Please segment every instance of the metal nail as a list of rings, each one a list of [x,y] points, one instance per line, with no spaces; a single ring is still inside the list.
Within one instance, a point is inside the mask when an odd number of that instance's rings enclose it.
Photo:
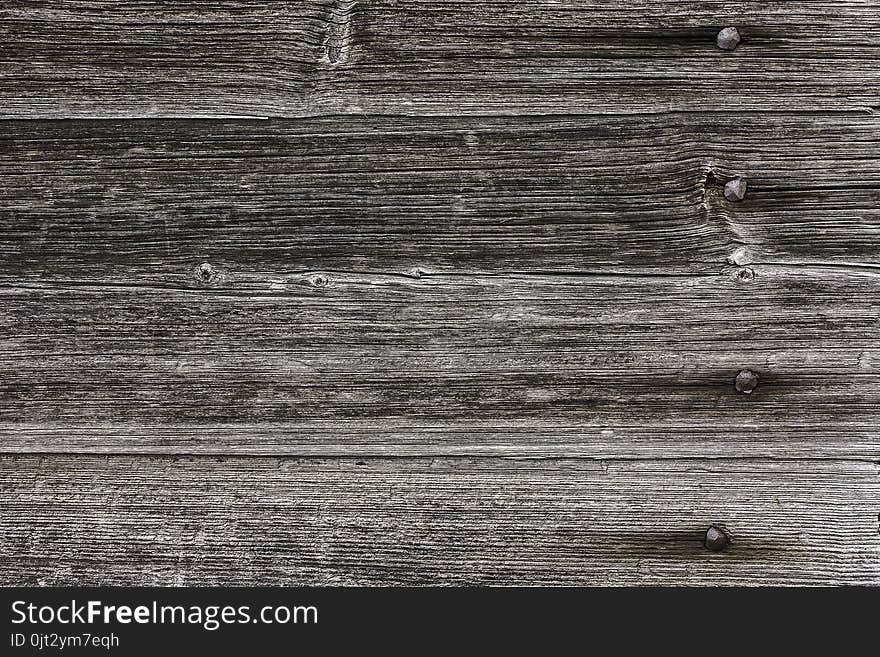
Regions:
[[[730,542],[729,537],[725,531],[715,526],[710,526],[706,532],[704,544],[707,549],[714,552],[718,552],[724,550]]]
[[[748,183],[746,179],[742,177],[738,177],[726,183],[724,189],[724,197],[731,202],[739,202],[743,201],[746,195]]]
[[[741,41],[741,37],[736,27],[726,27],[719,32],[717,36],[717,44],[719,48],[726,50],[734,50]]]
[[[757,374],[749,370],[743,370],[736,376],[735,383],[736,390],[745,394],[751,394],[758,384],[759,378]]]

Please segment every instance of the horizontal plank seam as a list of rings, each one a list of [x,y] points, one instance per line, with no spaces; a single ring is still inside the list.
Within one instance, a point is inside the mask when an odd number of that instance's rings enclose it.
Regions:
[[[675,461],[729,461],[739,463],[747,462],[804,463],[816,462],[871,463],[880,467],[880,461],[875,457],[853,456],[765,456],[695,455],[678,455],[669,457],[655,456],[649,457],[635,456],[629,457],[574,454],[566,455],[528,455],[477,452],[470,454],[439,452],[428,452],[416,454],[344,454],[331,452],[326,455],[319,455],[312,452],[301,453],[289,452],[272,454],[255,452],[251,453],[239,451],[224,452],[220,451],[203,452],[195,451],[107,451],[93,450],[89,451],[35,450],[9,451],[5,448],[0,448],[0,459],[22,457],[41,457],[90,458],[100,457],[115,458],[170,459],[184,458],[202,460],[222,459],[229,460],[255,460],[364,461],[368,460],[385,461],[413,461],[433,459],[465,460],[546,461],[582,461],[636,463]]]
[[[530,113],[520,114],[498,113],[461,115],[440,113],[364,113],[360,112],[342,113],[316,113],[291,116],[281,115],[194,114],[94,116],[62,115],[47,117],[30,117],[0,114],[0,121],[21,122],[64,122],[69,121],[92,122],[145,121],[251,121],[261,123],[269,121],[306,121],[318,119],[338,119],[356,118],[360,120],[379,119],[410,119],[414,118],[453,119],[469,121],[490,120],[529,120],[642,117],[647,116],[691,116],[695,115],[716,116],[751,116],[860,117],[880,115],[880,109],[869,106],[842,110],[817,109],[813,110],[665,110],[633,112],[575,113]]]
[[[592,271],[516,270],[497,272],[475,270],[465,272],[457,271],[413,274],[405,272],[329,269],[284,270],[285,275],[305,275],[319,272],[334,275],[365,276],[378,276],[411,280],[480,277],[494,279],[517,278],[527,279],[544,278],[566,278],[571,279],[594,278],[631,278],[667,280],[674,279],[691,280],[697,278],[713,278],[724,276],[726,270],[750,266],[767,266],[793,270],[824,269],[859,275],[880,275],[880,263],[789,262],[779,261],[749,261],[736,265],[721,266],[716,272],[652,272],[604,270],[599,269]],[[169,283],[163,284],[117,281],[110,283],[97,280],[70,279],[66,280],[42,280],[38,282],[0,282],[0,290],[46,290],[71,288],[126,289],[164,291],[172,290],[197,293],[228,293],[236,290],[235,286],[200,286]],[[259,274],[248,272],[246,279],[242,279],[240,283],[259,281]],[[718,265],[718,261],[687,261],[692,265]],[[269,296],[268,292],[250,290],[262,297]],[[285,297],[286,293],[274,291],[270,296]],[[277,272],[266,272],[267,276],[277,275]]]

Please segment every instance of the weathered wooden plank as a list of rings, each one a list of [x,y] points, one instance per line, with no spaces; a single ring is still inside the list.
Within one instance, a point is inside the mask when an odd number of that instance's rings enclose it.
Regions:
[[[308,114],[318,67],[326,56],[325,41],[336,15],[331,2],[230,1],[224,3],[85,0],[66,2],[52,1],[5,3],[0,13],[3,47],[0,74],[0,115],[7,117],[36,118],[40,117],[223,116],[262,116],[271,109],[287,107],[292,114]]]
[[[873,34],[880,28],[880,13],[874,0],[826,2],[586,1],[560,3],[549,0],[449,1],[398,2],[394,0],[206,3],[90,0],[63,2],[7,3],[0,12],[3,48],[0,63],[0,118],[34,118],[181,116],[307,116],[324,113],[439,114],[558,114],[687,111],[877,110],[880,87]],[[727,24],[739,27],[744,40],[733,53],[717,48],[715,34]]]
[[[844,110],[869,112],[877,109],[880,92],[876,42],[866,35],[880,29],[880,12],[874,0],[830,2],[655,1],[583,0],[562,3],[551,0],[423,0],[419,1],[373,0],[353,4],[351,43],[347,59],[331,71],[321,71],[326,91],[320,101],[323,111],[431,114],[534,114],[631,113],[729,111]],[[719,29],[736,25],[743,40],[733,53],[719,49],[715,43]]]
[[[880,27],[877,2],[407,2],[169,3],[91,1],[13,3],[0,8],[0,118],[95,120],[0,122],[0,584],[880,584],[880,356],[879,348],[880,85],[872,36]],[[728,551],[712,555],[700,543],[709,524],[723,525],[734,538]],[[723,183],[741,174],[750,180],[744,203],[723,200]],[[732,53],[715,47],[715,33],[736,24],[744,40]],[[749,395],[733,385],[741,368],[761,376]],[[310,118],[305,120],[189,120],[232,116]]]
[[[182,289],[157,279],[152,286],[54,282],[1,288],[0,417],[3,451],[131,451],[304,454],[363,453],[543,453],[615,456],[742,455],[839,455],[876,459],[880,454],[880,347],[880,276],[872,270],[757,266],[695,276],[390,276],[318,272],[303,275],[255,274],[224,279],[202,289]],[[733,380],[743,368],[759,373],[759,387],[748,395],[736,390]]]
[[[474,459],[337,459],[325,460],[3,456],[0,461],[0,584],[13,584],[349,584],[741,584],[880,584],[880,536],[877,529],[880,474],[877,464],[842,461],[618,461]],[[725,552],[711,553],[700,544],[708,525],[723,525],[733,540]]]
[[[95,281],[104,284],[141,283],[173,275],[190,285],[194,267],[206,261],[231,278],[254,271],[277,275],[314,270],[414,273],[537,272],[715,272],[720,263],[872,264],[880,255],[880,117],[704,116],[532,119],[338,119],[266,122],[160,121],[1,123],[0,276],[21,280]],[[736,204],[723,199],[723,182],[741,174],[751,181],[746,201]]]

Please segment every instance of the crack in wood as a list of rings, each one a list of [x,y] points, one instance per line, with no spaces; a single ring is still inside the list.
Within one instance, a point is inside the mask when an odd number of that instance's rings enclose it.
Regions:
[[[353,36],[353,17],[357,3],[357,0],[335,0],[330,10],[326,21],[327,29],[325,40],[325,53],[326,61],[335,66],[349,62]]]

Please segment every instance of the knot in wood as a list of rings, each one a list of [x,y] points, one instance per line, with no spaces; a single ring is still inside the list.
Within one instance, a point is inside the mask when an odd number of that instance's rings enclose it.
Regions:
[[[747,180],[742,177],[738,177],[728,182],[727,182],[724,188],[724,197],[731,202],[740,202],[744,200],[747,192]]]
[[[725,549],[730,544],[730,539],[727,533],[722,529],[714,525],[709,527],[705,534],[704,545],[708,550],[715,552],[719,552]]]
[[[741,37],[737,28],[735,27],[725,27],[717,34],[717,43],[718,47],[724,50],[733,50],[738,46],[741,41]]]
[[[327,286],[331,283],[328,275],[322,274],[317,274],[312,276],[309,280],[310,284],[314,287],[318,288],[322,288]]]
[[[743,282],[750,282],[755,278],[755,274],[753,269],[747,267],[737,270],[736,276],[737,280]]]
[[[213,266],[210,263],[204,262],[196,266],[194,275],[198,282],[205,285],[209,285],[217,280],[218,276],[217,272]]]
[[[745,394],[751,394],[758,384],[759,378],[757,374],[749,370],[743,370],[736,376],[735,383],[736,390]]]

